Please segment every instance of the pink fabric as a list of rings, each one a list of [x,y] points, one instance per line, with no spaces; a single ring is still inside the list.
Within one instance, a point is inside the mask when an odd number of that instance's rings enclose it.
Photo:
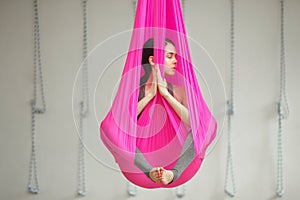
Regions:
[[[127,179],[135,184],[146,188],[169,187],[175,187],[189,180],[195,175],[201,164],[208,146],[215,137],[217,125],[202,96],[195,75],[192,64],[179,0],[138,0],[135,22],[130,45],[120,84],[112,106],[106,117],[102,122],[100,128],[100,135],[103,142],[113,155],[120,168]],[[179,87],[185,88],[190,116],[191,128],[184,124],[166,100],[158,93],[154,98],[144,109],[138,121],[137,118],[137,109],[140,79],[144,72],[141,65],[143,45],[150,38],[154,38],[154,55],[155,61],[159,66],[163,77],[165,37],[171,40],[175,43],[177,54],[177,63],[176,74],[170,77],[166,76],[167,81]],[[194,160],[185,170],[177,180],[168,185],[157,184],[153,182],[140,171],[134,164],[135,149],[138,147],[150,164],[154,167],[164,167],[169,170],[174,166],[180,154],[183,145],[187,136],[192,130],[196,156]]]

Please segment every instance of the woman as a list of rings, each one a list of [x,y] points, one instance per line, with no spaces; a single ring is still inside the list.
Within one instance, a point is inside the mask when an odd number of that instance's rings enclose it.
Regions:
[[[140,82],[140,89],[138,103],[138,118],[139,118],[147,104],[159,93],[170,105],[183,122],[190,127],[190,121],[185,89],[166,82],[166,77],[163,78],[158,67],[155,63],[154,52],[154,41],[152,37],[144,44],[142,58],[142,63],[145,73]],[[169,184],[177,179],[194,158],[194,144],[192,140],[192,134],[190,133],[185,142],[182,152],[173,169],[167,170],[162,167],[152,167],[143,156],[139,149],[136,149],[135,164],[137,166],[153,181],[157,183]],[[174,44],[171,40],[167,39],[165,41],[164,70],[164,74],[170,76],[174,75],[176,71],[177,60],[176,57],[176,49]]]

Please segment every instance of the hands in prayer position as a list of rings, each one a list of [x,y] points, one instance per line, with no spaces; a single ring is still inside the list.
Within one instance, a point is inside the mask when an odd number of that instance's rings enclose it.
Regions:
[[[169,93],[167,87],[167,83],[165,77],[163,80],[158,66],[159,65],[155,65],[152,69],[152,76],[153,78],[150,91],[149,94],[148,94],[151,99],[155,97],[157,93],[157,89],[158,90],[160,94],[164,97],[168,95]]]

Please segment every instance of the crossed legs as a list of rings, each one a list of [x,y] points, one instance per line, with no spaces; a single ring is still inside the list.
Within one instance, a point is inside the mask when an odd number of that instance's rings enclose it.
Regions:
[[[194,150],[194,143],[191,132],[189,134],[185,142],[180,155],[173,169],[168,170],[163,168],[164,167],[152,167],[145,158],[138,148],[136,148],[135,160],[134,161],[135,165],[142,171],[144,172],[146,176],[156,183],[162,183],[166,185],[171,183],[176,180],[193,160],[195,155]]]

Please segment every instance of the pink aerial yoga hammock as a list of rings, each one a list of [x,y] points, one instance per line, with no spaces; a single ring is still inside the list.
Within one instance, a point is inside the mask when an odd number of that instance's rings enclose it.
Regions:
[[[183,184],[192,178],[196,173],[200,167],[205,155],[206,149],[215,137],[217,126],[216,122],[202,97],[193,68],[190,55],[180,4],[180,0],[138,0],[135,22],[130,45],[124,69],[118,90],[112,106],[106,117],[102,122],[100,128],[100,135],[102,140],[105,145],[113,155],[121,170],[124,175],[128,180],[137,185],[145,188],[174,187]],[[167,83],[184,89],[187,101],[190,122],[190,126],[185,124],[176,113],[172,107],[159,93],[146,105],[141,114],[137,118],[137,112],[141,78],[146,73],[142,65],[142,57],[144,44],[151,38],[154,38],[154,55],[155,63],[159,65],[162,77],[164,74],[165,43],[166,39],[171,40],[174,44],[177,53],[176,57],[177,61],[176,72],[174,76],[166,76]],[[178,160],[181,154],[184,145],[190,132],[192,133],[192,137],[194,148],[194,156],[192,160],[176,180],[166,185],[156,183],[149,179],[141,169],[135,165],[136,149],[138,148],[140,152],[148,163],[154,167],[163,167],[166,169],[172,169]]]

